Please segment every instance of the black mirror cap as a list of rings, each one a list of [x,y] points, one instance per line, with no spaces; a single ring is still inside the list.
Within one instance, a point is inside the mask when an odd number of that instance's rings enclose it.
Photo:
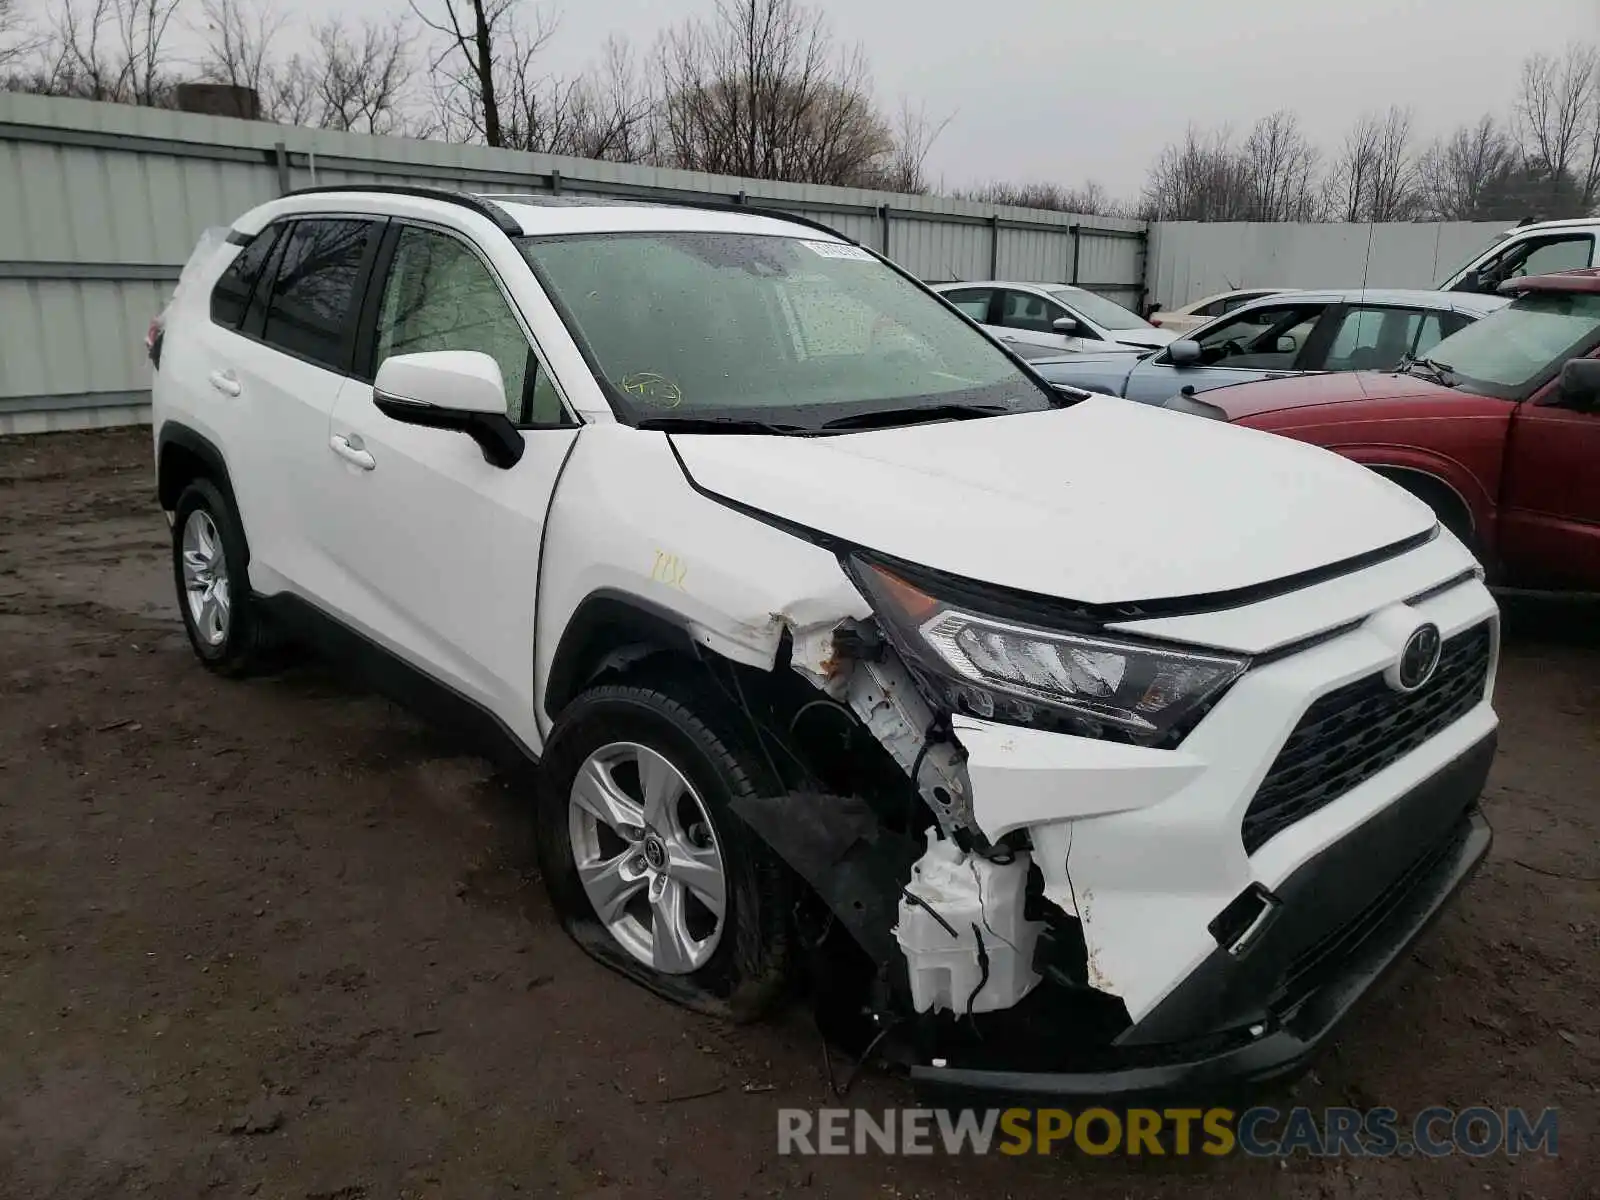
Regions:
[[[1561,401],[1565,406],[1582,411],[1600,411],[1600,359],[1586,358],[1576,358],[1566,361],[1561,373],[1558,390]]]
[[[422,404],[385,394],[374,389],[374,405],[385,415],[399,422],[433,429],[464,433],[475,441],[487,462],[500,469],[508,469],[519,462],[526,448],[525,441],[510,420],[503,414],[487,414]]]

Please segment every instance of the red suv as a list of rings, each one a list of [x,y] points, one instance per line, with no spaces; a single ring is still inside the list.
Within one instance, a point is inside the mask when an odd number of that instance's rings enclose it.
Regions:
[[[1504,587],[1600,592],[1600,270],[1590,269],[1517,279],[1501,289],[1515,297],[1512,303],[1437,343],[1426,358],[1405,361],[1395,372],[1325,374],[1255,383],[1174,398],[1168,406],[1322,445],[1384,474],[1434,507],[1442,523],[1473,547],[1494,582]]]

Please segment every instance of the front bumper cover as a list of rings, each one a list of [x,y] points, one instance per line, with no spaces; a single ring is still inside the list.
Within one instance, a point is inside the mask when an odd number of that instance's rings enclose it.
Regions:
[[[1271,925],[1237,958],[1222,946],[1140,1022],[1125,1031],[1090,1070],[1036,1071],[983,1062],[973,1055],[939,1065],[911,1064],[910,1077],[921,1089],[951,1098],[977,1094],[1035,1104],[1051,1100],[1188,1096],[1205,1097],[1290,1077],[1304,1070],[1349,1012],[1412,946],[1486,856],[1493,834],[1477,806],[1496,748],[1492,733],[1341,840],[1306,863],[1276,889],[1282,905]],[[1029,1061],[1028,1047],[1012,1048],[1020,1061]]]

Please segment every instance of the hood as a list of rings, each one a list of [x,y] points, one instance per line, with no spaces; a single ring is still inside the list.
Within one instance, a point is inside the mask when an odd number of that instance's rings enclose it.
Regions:
[[[1434,516],[1424,504],[1364,468],[1309,444],[1125,401],[1097,396],[1066,409],[823,437],[704,434],[670,436],[695,485],[719,497],[891,556],[987,583],[1092,604],[1202,595],[1275,581],[1379,549],[1433,528]]]
[[[1181,336],[1177,331],[1153,328],[1106,331],[1118,344],[1148,348],[1162,348]]]
[[[1053,384],[1062,384],[1087,390],[1118,396],[1123,394],[1132,371],[1144,360],[1142,355],[1131,350],[1126,352],[1068,355],[1057,358],[1033,360],[1029,365],[1042,377]]]
[[[1397,400],[1447,398],[1461,394],[1419,377],[1388,372],[1340,372],[1306,375],[1241,384],[1205,391],[1205,402],[1223,410],[1230,421],[1268,413],[1311,406]]]

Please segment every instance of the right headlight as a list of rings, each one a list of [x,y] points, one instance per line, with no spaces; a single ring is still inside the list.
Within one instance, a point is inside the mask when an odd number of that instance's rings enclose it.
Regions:
[[[927,685],[941,690],[950,710],[1018,724],[1062,727],[1079,734],[1103,736],[1112,731],[1140,744],[1163,743],[1175,732],[1184,732],[1249,665],[1246,658],[1103,635],[1050,629],[949,602],[877,564],[855,558],[850,565],[895,645]]]

